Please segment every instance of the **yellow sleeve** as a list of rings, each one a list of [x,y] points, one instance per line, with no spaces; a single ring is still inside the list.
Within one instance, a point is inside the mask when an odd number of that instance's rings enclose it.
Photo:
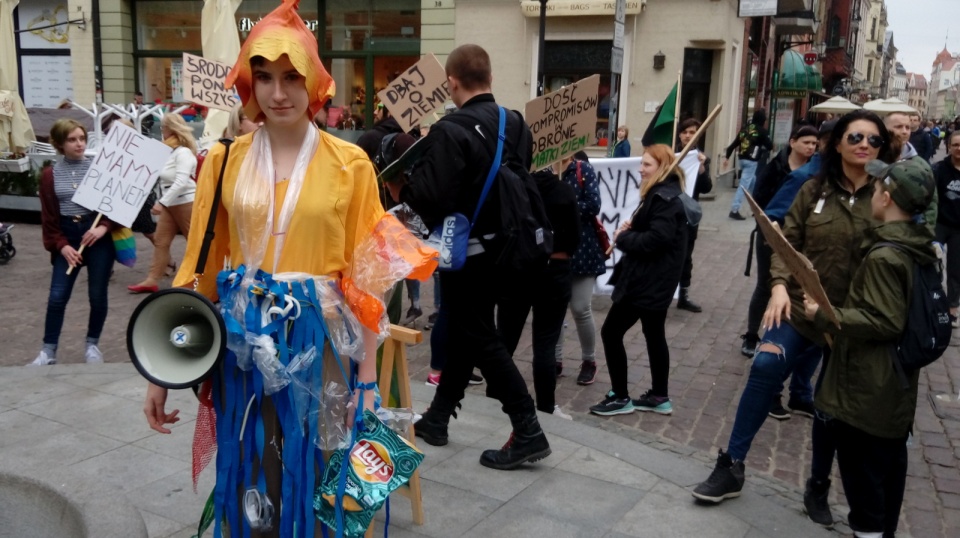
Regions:
[[[187,247],[179,270],[173,282],[174,286],[192,288],[196,272],[196,267],[209,219],[226,147],[218,143],[209,151],[197,182],[195,198],[193,203],[190,232],[187,241]],[[219,204],[214,231],[215,235],[211,243],[208,257],[197,287],[198,292],[215,302],[219,299],[216,286],[217,275],[222,268],[224,258],[230,254],[229,216],[221,200]]]
[[[352,160],[348,165],[354,182],[353,191],[344,221],[345,232],[344,253],[344,260],[349,265],[353,258],[354,251],[359,243],[368,236],[385,212],[380,201],[380,196],[373,165],[367,158]]]

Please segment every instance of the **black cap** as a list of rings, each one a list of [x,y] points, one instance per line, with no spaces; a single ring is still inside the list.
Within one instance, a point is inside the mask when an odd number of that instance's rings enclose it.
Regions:
[[[820,127],[818,134],[818,138],[830,135],[837,124],[838,120],[833,119],[823,122]]]

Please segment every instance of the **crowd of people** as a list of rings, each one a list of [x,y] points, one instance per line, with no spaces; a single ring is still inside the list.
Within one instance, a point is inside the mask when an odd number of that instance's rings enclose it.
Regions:
[[[431,403],[415,425],[415,434],[431,445],[446,445],[468,384],[486,383],[487,395],[500,401],[513,429],[507,444],[482,452],[480,465],[508,471],[550,456],[550,443],[539,423],[538,412],[572,419],[556,396],[557,378],[563,374],[562,349],[564,321],[569,310],[580,342],[578,385],[596,383],[598,358],[592,300],[597,277],[607,272],[607,256],[593,224],[601,210],[600,180],[583,152],[529,175],[533,138],[522,117],[499,106],[492,93],[492,68],[488,54],[476,44],[456,47],[446,61],[447,86],[456,109],[432,125],[407,134],[382,106],[377,109],[376,124],[353,145],[327,134],[314,123],[332,93],[332,80],[317,56],[315,37],[283,6],[253,29],[228,79],[243,98],[224,133],[233,144],[214,144],[198,172],[197,141],[179,115],[161,117],[161,138],[173,150],[159,177],[156,199],[145,203],[142,229],[155,246],[147,278],[128,289],[133,293],[155,292],[176,265],[170,258],[171,241],[183,234],[188,247],[172,285],[194,287],[209,299],[222,301],[233,322],[280,345],[314,343],[325,356],[346,352],[355,409],[377,406],[375,356],[383,327],[348,298],[371,293],[358,284],[367,241],[391,210],[422,240],[450,214],[473,215],[462,269],[435,273],[429,384],[437,387]],[[752,362],[727,446],[720,450],[714,471],[691,492],[699,500],[714,504],[741,494],[750,446],[767,417],[784,420],[798,413],[812,418],[813,457],[803,506],[811,519],[827,527],[834,522],[827,500],[835,458],[850,508],[849,524],[858,537],[894,536],[906,477],[906,444],[916,405],[918,377],[912,372],[905,391],[884,355],[903,329],[914,265],[935,262],[934,238],[945,246],[950,317],[955,327],[960,303],[960,132],[933,125],[924,131],[917,116],[856,111],[828,121],[794,128],[787,146],[764,162],[771,147],[764,110],[757,110],[725,152],[738,157],[742,175],[728,217],[741,221],[744,193],[751,193],[766,215],[781,225],[787,241],[811,260],[840,325],[831,324],[823,306],[806,297],[782,258],[756,233],[757,282],[750,300],[742,351]],[[610,238],[618,254],[611,278],[612,304],[599,331],[611,390],[588,411],[601,417],[642,411],[670,415],[676,402],[670,399],[670,350],[665,328],[669,308],[679,288],[677,307],[697,314],[704,309],[690,298],[696,228],[684,187],[694,181],[693,200],[712,189],[709,160],[702,154],[695,178],[672,166],[678,151],[695,137],[701,122],[691,117],[680,124],[674,146],[655,144],[642,148],[639,168],[641,203]],[[119,226],[71,200],[88,167],[85,127],[69,119],[55,123],[49,138],[62,157],[40,179],[44,244],[53,265],[42,347],[32,365],[54,365],[68,300],[80,267],[88,270],[90,308],[85,361],[103,362],[98,342],[108,310],[108,286],[116,252],[109,235]],[[257,287],[285,286],[307,280],[345,289],[341,315],[359,319],[361,345],[347,351],[304,322],[291,320],[287,328],[252,326],[237,298]],[[511,206],[503,189],[484,188],[500,161],[525,182],[530,214],[545,216],[553,251],[523,268],[505,264],[504,214]],[[258,370],[243,370],[237,359],[256,347],[249,341],[233,345],[213,379],[234,402],[215,406],[218,420],[238,421],[250,396],[269,437],[295,439],[306,433],[289,427],[283,407],[260,393],[233,392],[238,379],[254,380]],[[632,398],[625,337],[640,322],[650,367],[650,387]],[[270,475],[263,493],[278,502],[282,491],[321,477],[281,472],[279,461],[264,454],[244,454]],[[166,434],[179,411],[166,409],[167,389],[150,383],[143,408],[151,428]],[[533,395],[513,358],[532,312]],[[392,289],[399,302],[404,284],[408,290],[407,322],[423,316],[419,280],[399,280]],[[378,183],[377,175],[423,137],[421,155],[395,178]],[[248,528],[225,489],[215,498],[227,528]],[[630,157],[629,128],[619,126],[614,154]],[[942,138],[949,154],[932,169],[928,163]],[[225,457],[223,472],[242,473],[247,463]],[[201,232],[215,218],[214,242],[206,246]],[[217,439],[221,451],[237,451],[231,439]],[[789,398],[784,408],[780,396],[789,377]],[[196,265],[212,251],[203,272]],[[231,268],[217,275],[225,256]]]

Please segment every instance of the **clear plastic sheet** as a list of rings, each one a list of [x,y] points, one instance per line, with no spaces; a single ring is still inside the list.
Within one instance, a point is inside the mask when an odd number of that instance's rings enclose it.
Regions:
[[[410,408],[394,408],[380,407],[376,409],[376,414],[382,423],[401,436],[407,436],[410,426],[421,417]]]
[[[274,273],[284,245],[285,232],[288,228],[299,197],[307,167],[317,149],[319,136],[315,129],[308,129],[287,185],[284,200],[279,214],[274,222],[275,202],[275,185],[277,180],[269,138],[265,130],[255,132],[249,149],[241,165],[234,191],[234,204],[238,234],[244,262],[247,268],[245,280],[251,280],[262,266],[271,234],[275,236],[274,243],[273,267],[268,269]]]
[[[391,214],[415,236],[422,239],[426,239],[430,235],[430,231],[423,222],[421,217],[416,213],[406,203],[401,203],[387,211]]]
[[[351,437],[352,429],[347,426],[345,418],[349,408],[353,405],[349,389],[344,385],[331,381],[324,385],[317,418],[310,417],[312,424],[318,424],[316,434],[313,439],[314,444],[321,450],[334,450],[348,448],[352,441]]]
[[[437,265],[437,251],[429,247],[414,235],[393,215],[387,213],[356,247],[342,286],[347,302],[362,324],[372,331],[382,334],[384,327],[381,322],[385,312],[384,296],[398,281],[408,278],[424,281],[431,276]]]
[[[290,382],[290,377],[286,369],[279,361],[277,348],[271,335],[257,335],[248,331],[246,341],[252,351],[252,358],[263,378],[263,391],[265,395],[272,395],[287,386]]]
[[[298,417],[298,424],[303,435],[308,429],[311,400],[320,400],[320,394],[314,391],[315,381],[319,384],[319,376],[314,375],[313,363],[317,355],[316,347],[311,347],[305,351],[300,353],[292,359],[287,367],[287,372],[291,382],[290,387],[295,410]]]
[[[344,296],[338,281],[333,278],[310,275],[306,273],[294,273],[290,272],[277,274],[272,277],[278,282],[286,282],[293,286],[302,286],[306,280],[313,280],[316,291],[319,309],[330,333],[330,337],[335,348],[341,357],[350,357],[358,363],[363,360],[363,340],[362,325],[350,308],[346,306]]]

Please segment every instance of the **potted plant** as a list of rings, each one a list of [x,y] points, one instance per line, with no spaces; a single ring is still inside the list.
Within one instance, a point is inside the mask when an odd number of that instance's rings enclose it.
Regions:
[[[28,157],[22,152],[15,152],[13,153],[0,153],[0,172],[5,172],[20,173],[30,171],[30,162]]]

